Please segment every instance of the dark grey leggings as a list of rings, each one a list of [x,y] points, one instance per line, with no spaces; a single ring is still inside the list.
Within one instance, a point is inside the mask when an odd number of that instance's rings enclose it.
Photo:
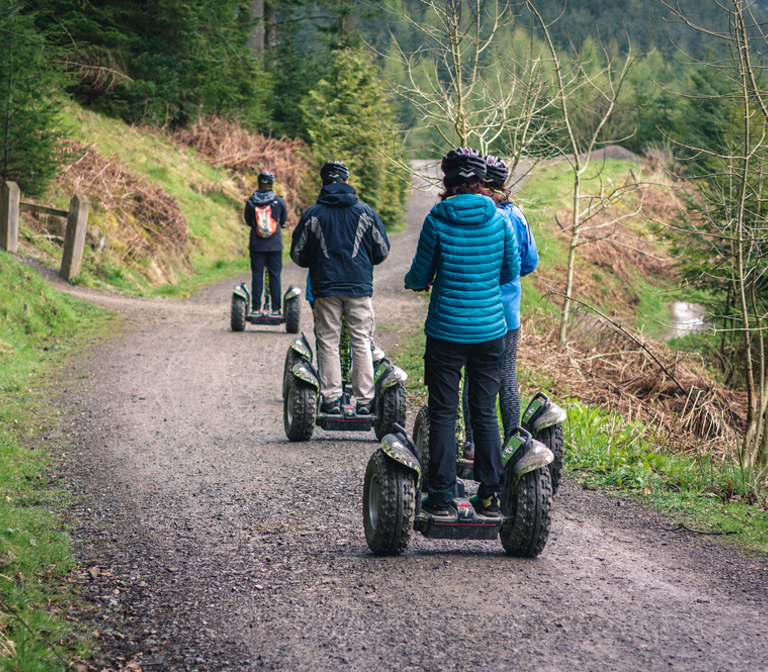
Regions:
[[[511,432],[520,422],[521,402],[516,373],[516,354],[519,335],[519,328],[507,332],[505,339],[505,354],[501,374],[501,385],[499,393],[499,402],[504,432],[504,443],[509,436]],[[462,395],[462,409],[464,417],[465,437],[466,442],[475,442],[471,426],[467,388],[469,383],[465,374]]]

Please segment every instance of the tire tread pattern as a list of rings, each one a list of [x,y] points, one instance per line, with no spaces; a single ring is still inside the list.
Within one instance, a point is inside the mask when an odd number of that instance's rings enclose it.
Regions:
[[[548,469],[541,468],[522,475],[516,490],[509,499],[509,510],[504,513],[506,517],[500,533],[502,543],[508,555],[516,557],[537,557],[542,551],[549,535],[551,500],[551,483]]]
[[[369,460],[365,476],[363,499],[363,514],[366,540],[371,551],[377,555],[396,555],[401,553],[407,548],[414,522],[416,489],[413,474],[386,457],[381,450],[377,450]],[[374,530],[371,525],[368,512],[368,499],[370,482],[374,474],[378,474],[379,484],[379,504],[377,524]]]
[[[235,332],[241,332],[245,330],[246,324],[246,301],[241,297],[233,293],[231,307],[231,330]]]
[[[286,329],[286,333],[298,333],[300,328],[300,304],[299,297],[294,297],[285,301],[284,314]]]
[[[428,406],[424,404],[415,418],[412,436],[417,446],[421,445],[421,454],[420,456],[422,469],[421,474],[421,491],[426,493],[429,479],[429,442],[430,422]]]
[[[563,429],[561,424],[557,424],[543,429],[538,432],[535,438],[543,443],[551,450],[554,455],[554,460],[549,466],[549,470],[551,479],[552,495],[556,494],[560,484],[564,462],[565,453]]]
[[[387,434],[395,431],[394,424],[404,425],[406,420],[406,397],[405,386],[401,380],[394,385],[384,390],[381,401],[381,411],[377,416],[374,422],[374,429],[377,440],[381,440]]]
[[[292,441],[306,441],[310,439],[314,431],[316,402],[316,392],[315,388],[298,380],[292,375],[288,388],[288,392],[284,401],[284,427],[287,438]],[[289,409],[291,413],[292,422],[289,423]]]
[[[287,398],[290,383],[293,378],[292,367],[301,359],[301,355],[292,348],[289,348],[286,354],[283,376],[282,396],[284,400]]]

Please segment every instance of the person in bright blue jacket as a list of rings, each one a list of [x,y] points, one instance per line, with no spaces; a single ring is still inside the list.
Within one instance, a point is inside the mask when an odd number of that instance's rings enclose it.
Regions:
[[[450,151],[442,160],[444,192],[425,220],[412,266],[405,278],[405,286],[416,291],[432,290],[425,327],[427,340],[424,358],[430,420],[428,496],[422,504],[423,510],[436,517],[452,518],[457,514],[452,506],[456,482],[456,453],[455,426],[461,371],[464,366],[472,382],[468,392],[476,446],[475,478],[480,481],[478,493],[471,501],[479,516],[500,517],[500,496],[503,478],[501,443],[496,412],[496,404],[507,329],[500,287],[519,276],[520,260],[515,235],[508,220],[501,214],[483,186],[488,165],[476,149],[458,148]]]
[[[509,176],[509,169],[502,159],[491,155],[484,156],[487,164],[487,172],[485,184],[501,213],[509,220],[516,238],[520,257],[520,276],[513,281],[502,286],[501,291],[507,329],[505,340],[505,356],[501,374],[501,387],[499,393],[499,401],[505,444],[513,429],[520,423],[521,402],[516,372],[516,355],[521,323],[520,311],[521,291],[520,277],[526,276],[537,268],[539,258],[534,238],[524,214],[520,209],[510,201],[510,191],[504,186]],[[474,443],[471,422],[467,422],[471,412],[468,407],[468,397],[465,386],[463,397],[463,407],[465,422],[464,457],[471,457],[474,447]]]

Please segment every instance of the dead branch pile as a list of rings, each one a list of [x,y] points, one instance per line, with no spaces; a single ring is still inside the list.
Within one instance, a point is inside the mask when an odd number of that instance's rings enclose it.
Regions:
[[[653,426],[660,435],[699,450],[706,444],[709,453],[720,451],[722,458],[728,446],[733,444],[744,425],[744,419],[737,410],[744,407],[744,401],[739,394],[720,387],[707,373],[703,363],[693,356],[672,352],[665,343],[651,340],[630,331],[618,324],[581,310],[575,313],[570,333],[571,340],[565,349],[557,349],[557,335],[552,327],[542,329],[544,321],[531,317],[523,326],[518,356],[522,370],[529,368],[549,377],[562,395],[621,412],[628,419],[640,418]]]
[[[109,220],[113,222],[108,236],[110,247],[121,249],[123,258],[151,260],[161,267],[166,264],[158,262],[169,255],[184,266],[188,263],[188,230],[186,218],[173,197],[141,175],[133,172],[114,159],[109,160],[103,157],[91,147],[87,147],[75,142],[68,142],[63,152],[65,166],[56,181],[62,192],[84,194],[92,205],[109,213]]]
[[[288,225],[294,225],[298,220],[297,215],[314,200],[319,190],[317,180],[314,176],[308,147],[302,140],[284,138],[278,139],[250,133],[235,123],[223,120],[213,116],[205,116],[189,129],[180,129],[171,134],[172,140],[194,148],[206,158],[212,165],[224,167],[237,177],[245,196],[250,196],[256,187],[255,178],[261,170],[275,173],[277,184],[276,190],[286,201],[289,212]]]
[[[611,228],[610,233],[593,231],[584,231],[584,239],[591,241],[582,247],[584,260],[610,272],[626,284],[635,282],[637,278],[671,279],[675,277],[674,262],[667,257],[661,256],[648,237],[638,235],[624,226],[616,225]]]

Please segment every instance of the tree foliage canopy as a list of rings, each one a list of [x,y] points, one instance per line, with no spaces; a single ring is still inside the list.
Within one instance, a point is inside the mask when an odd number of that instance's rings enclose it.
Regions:
[[[394,157],[397,153],[397,140],[392,128],[392,113],[383,94],[383,86],[376,74],[376,69],[365,60],[359,50],[346,49],[335,52],[328,76],[318,82],[315,88],[308,93],[301,106],[308,134],[318,160],[342,160],[350,169],[349,183],[358,190],[360,198],[376,210],[386,227],[397,223],[402,216],[404,204],[405,182],[388,172],[391,167],[385,153]]]

